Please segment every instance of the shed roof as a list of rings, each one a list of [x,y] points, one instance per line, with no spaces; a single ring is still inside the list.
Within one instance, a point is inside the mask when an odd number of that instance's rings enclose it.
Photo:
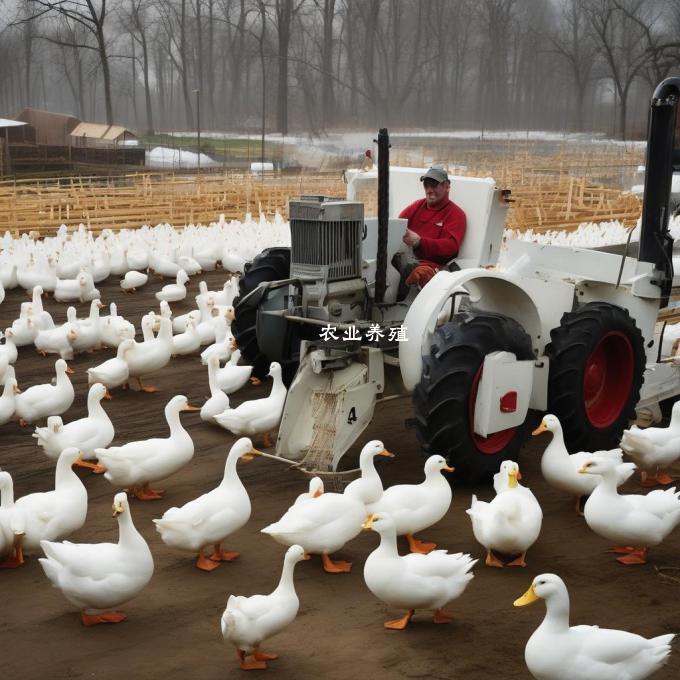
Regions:
[[[0,118],[0,128],[5,128],[19,126],[26,125],[27,123],[20,121],[9,119]]]
[[[124,134],[132,135],[136,137],[131,131],[124,127],[119,125],[111,125],[92,123],[87,123],[81,122],[70,132],[71,136],[78,137],[84,137],[96,139],[113,141]]]

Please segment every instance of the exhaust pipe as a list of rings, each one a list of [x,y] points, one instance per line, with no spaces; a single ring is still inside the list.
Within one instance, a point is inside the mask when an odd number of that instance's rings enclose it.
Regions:
[[[383,303],[386,289],[387,261],[387,253],[389,218],[389,136],[386,128],[381,128],[379,132],[377,141],[378,145],[378,246],[376,268],[375,303]]]

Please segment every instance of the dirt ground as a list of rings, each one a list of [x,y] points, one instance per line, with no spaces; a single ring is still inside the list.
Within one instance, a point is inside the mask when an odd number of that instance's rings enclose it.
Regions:
[[[680,630],[680,530],[652,553],[646,566],[624,567],[604,552],[608,546],[572,511],[572,499],[550,489],[540,476],[539,459],[549,434],[526,443],[520,462],[525,484],[536,493],[545,514],[541,537],[528,554],[528,568],[491,569],[480,561],[474,568],[475,577],[462,597],[448,607],[455,620],[449,625],[433,625],[428,612],[420,612],[405,632],[384,630],[382,622],[397,615],[368,591],[361,576],[364,559],[379,541],[375,532],[364,532],[336,556],[354,563],[352,574],[330,575],[323,572],[318,558],[298,564],[294,577],[301,604],[297,620],[265,647],[282,655],[267,671],[279,679],[322,678],[343,680],[358,676],[378,678],[530,678],[523,659],[524,644],[544,615],[542,602],[518,610],[511,605],[540,572],[555,572],[565,579],[571,594],[571,623],[623,628],[649,637]],[[181,416],[196,445],[193,462],[159,486],[167,490],[163,501],[131,503],[134,522],[151,545],[156,571],[145,591],[123,607],[129,618],[122,624],[84,628],[72,606],[50,584],[33,554],[22,569],[0,571],[0,656],[1,678],[108,678],[221,679],[241,676],[233,648],[223,645],[219,622],[229,594],[270,593],[278,581],[284,548],[258,531],[279,517],[307,484],[302,474],[266,458],[239,464],[239,471],[252,500],[252,516],[246,527],[231,537],[224,547],[242,552],[239,559],[208,574],[195,569],[192,556],[165,547],[151,522],[169,507],[182,504],[214,487],[222,476],[225,457],[235,437],[217,427],[202,423],[197,412]],[[162,408],[174,394],[183,393],[200,406],[208,394],[207,372],[196,357],[176,359],[149,381],[162,389],[158,394],[116,391],[114,401],[104,403],[116,428],[114,444],[166,434]],[[422,456],[413,432],[403,426],[411,411],[408,399],[379,405],[373,423],[360,441],[379,438],[398,456],[377,466],[386,486],[422,479]],[[0,429],[0,466],[13,474],[16,497],[53,487],[53,465],[31,437],[32,430],[11,422]],[[455,484],[453,501],[448,516],[421,536],[453,552],[464,551],[482,559],[483,551],[473,537],[467,509],[472,492],[484,499],[492,498],[490,487]],[[69,539],[78,542],[117,541],[117,530],[110,508],[115,490],[103,477],[82,472],[90,497],[87,523]],[[114,279],[99,285],[105,305],[116,300],[119,312],[137,324],[142,313],[158,306],[152,295],[163,285],[157,278],[135,295],[123,295]],[[87,368],[112,356],[111,350],[78,356],[72,363],[77,400],[63,418],[70,421],[86,414]],[[22,348],[16,368],[19,384],[23,389],[52,377],[54,358],[41,358],[30,348]],[[0,329],[14,320],[26,293],[14,289],[0,307]],[[654,678],[680,678],[680,649],[675,649],[667,666]],[[269,385],[247,387],[232,399],[232,403],[266,394]],[[58,322],[65,319],[66,306],[47,299],[46,306]],[[220,285],[225,276],[219,272],[204,276],[212,289]],[[193,278],[188,298],[192,303],[200,277]],[[177,314],[190,309],[190,303],[171,305]],[[356,450],[345,459],[354,468]],[[79,316],[86,316],[88,305],[79,305]],[[628,490],[639,491],[638,482],[629,482]]]

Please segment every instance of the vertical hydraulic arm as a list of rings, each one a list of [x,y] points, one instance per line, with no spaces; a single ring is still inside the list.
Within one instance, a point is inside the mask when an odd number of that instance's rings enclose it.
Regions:
[[[662,81],[655,90],[651,100],[646,158],[646,165],[639,256],[640,261],[653,263],[655,267],[655,282],[661,289],[663,307],[667,304],[671,289],[673,277],[672,252],[673,248],[673,240],[668,231],[670,196],[674,161],[675,146],[680,140],[676,138],[676,125],[680,92],[680,78],[674,77]]]

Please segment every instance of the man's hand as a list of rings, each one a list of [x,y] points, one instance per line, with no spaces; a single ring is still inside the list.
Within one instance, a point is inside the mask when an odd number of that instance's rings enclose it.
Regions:
[[[404,235],[402,240],[406,245],[410,246],[415,249],[419,246],[421,239],[417,233],[407,228]]]

